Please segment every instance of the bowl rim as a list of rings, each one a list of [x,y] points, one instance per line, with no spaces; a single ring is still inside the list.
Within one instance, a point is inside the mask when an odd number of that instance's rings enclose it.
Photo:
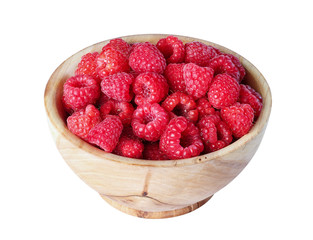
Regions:
[[[60,64],[54,71],[50,77],[46,85],[44,95],[44,103],[49,123],[56,129],[58,133],[74,145],[86,152],[103,159],[103,161],[113,161],[125,164],[153,167],[175,167],[184,166],[202,163],[216,159],[236,150],[259,135],[267,125],[271,111],[272,103],[272,97],[270,87],[262,74],[252,63],[237,53],[221,45],[209,41],[196,38],[179,35],[167,34],[138,34],[119,37],[117,37],[129,42],[135,42],[133,39],[140,42],[148,41],[152,38],[160,39],[169,36],[176,36],[184,42],[198,41],[218,48],[223,52],[230,53],[238,57],[246,69],[252,70],[258,74],[258,78],[265,90],[266,94],[263,98],[263,107],[260,115],[254,125],[247,134],[224,148],[217,151],[190,158],[174,160],[151,160],[137,159],[120,156],[112,153],[108,153],[84,141],[69,131],[61,117],[56,118],[53,116],[59,116],[56,104],[52,104],[56,94],[53,87],[58,83],[55,79],[55,76],[62,67],[75,56],[78,54],[82,54],[93,47],[107,43],[114,38],[102,41],[89,46],[75,53]]]

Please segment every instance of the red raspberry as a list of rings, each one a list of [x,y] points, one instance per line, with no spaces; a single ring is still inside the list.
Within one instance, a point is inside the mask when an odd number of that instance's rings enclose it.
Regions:
[[[109,75],[115,74],[121,72],[129,72],[130,68],[128,62],[128,57],[123,53],[111,47],[104,47],[103,51],[99,54],[96,60],[97,62],[97,70],[100,78],[103,78]]]
[[[106,115],[118,115],[120,118],[124,126],[129,126],[131,123],[132,117],[134,110],[134,108],[132,104],[128,102],[119,102],[111,99],[101,105],[100,109],[100,113],[103,119],[104,119]]]
[[[143,158],[149,160],[167,160],[169,159],[167,155],[162,152],[159,147],[159,142],[155,142],[151,143],[150,142],[145,144],[143,154]]]
[[[217,141],[213,143],[209,143],[206,145],[205,146],[205,151],[208,152],[213,152],[221,149],[227,146],[227,145],[224,141],[220,140],[217,140]]]
[[[93,128],[92,128],[88,134],[87,139],[91,144],[94,144],[98,146],[107,152],[112,152],[116,146],[119,140],[119,138],[122,132],[123,126],[121,121],[118,116],[112,116],[108,115],[103,121],[99,123]]]
[[[75,112],[70,116],[67,119],[67,126],[70,131],[79,137],[85,140],[87,140],[87,136],[90,130],[99,123],[101,122],[100,112],[99,111],[94,105],[90,104],[85,108]]]
[[[134,100],[137,105],[141,105],[147,103],[157,103],[164,99],[167,94],[168,94],[168,90],[169,88],[166,79],[161,75],[156,73],[150,72],[146,72],[148,73],[143,73],[137,76],[134,82],[133,87],[133,91],[136,95]]]
[[[218,139],[224,142],[225,142],[226,145],[229,145],[232,141],[233,140],[232,136],[232,132],[228,125],[223,121],[221,120],[215,124],[217,128]]]
[[[216,113],[215,109],[213,108],[207,99],[203,97],[203,98],[198,99],[196,103],[197,104],[197,108],[199,115],[199,119],[200,119],[204,116],[214,114]]]
[[[198,127],[200,131],[200,135],[202,139],[205,144],[212,143],[216,142],[218,140],[217,135],[217,129],[214,122],[211,119],[206,116],[202,118],[201,119],[198,123]]]
[[[200,129],[200,134],[204,143],[205,147],[205,151],[206,153],[215,151],[220,149],[228,145],[232,142],[232,132],[226,123],[222,121],[218,115],[214,114],[215,115],[207,115],[202,118],[201,119],[198,123],[199,131]]]
[[[245,69],[242,65],[239,59],[235,56],[231,54],[222,54],[228,56],[230,58],[231,58],[232,61],[238,69],[240,74],[239,81],[240,83],[242,80],[246,74]]]
[[[144,145],[140,139],[134,135],[131,128],[125,128],[122,133],[120,137],[119,141],[113,152],[114,153],[123,156],[131,158],[140,158],[142,157],[142,153],[144,149]]]
[[[70,77],[65,83],[63,87],[63,94],[65,105],[65,106],[69,107],[75,111],[84,108],[89,104],[95,104],[100,95],[100,88],[96,80],[95,80],[91,77],[87,75],[75,75],[77,76]]]
[[[146,43],[140,43],[136,44],[130,55],[129,60],[129,64],[131,68],[135,71],[139,73],[149,72],[153,72],[157,73],[162,74],[165,69],[166,65],[166,61],[162,53],[158,50],[156,46],[148,42],[144,42]]]
[[[108,48],[111,48],[118,51],[122,53],[128,58],[131,50],[131,46],[125,41],[123,39],[117,38],[118,39],[113,39],[107,44],[102,48],[102,51]]]
[[[260,94],[253,89],[253,88],[248,85],[240,84],[240,89],[239,102],[241,103],[245,103],[251,105],[251,106],[254,110],[254,116],[256,120],[260,114],[261,111],[263,106],[262,102],[262,98]]]
[[[171,91],[172,90],[174,92],[178,91],[182,92],[186,92],[186,86],[185,81],[183,75],[183,69],[185,64],[183,63],[179,64],[171,63],[172,64],[168,64],[164,72],[164,75],[168,82]]]
[[[101,82],[101,91],[110,98],[114,98],[113,99],[118,101],[129,102],[132,100],[133,94],[131,91],[131,84],[133,83],[134,79],[132,75],[127,73],[121,72],[123,73],[118,73],[104,77],[102,81]]]
[[[192,157],[197,156],[202,152],[204,147],[198,129],[194,124],[183,117],[178,117],[172,119],[169,123],[166,129],[162,135],[160,139],[160,150],[166,154],[171,159],[179,159],[188,158]]]
[[[209,101],[214,108],[219,109],[225,107],[231,106],[233,104],[238,100],[239,96],[240,88],[239,84],[234,78],[227,74],[217,74],[219,75],[215,76],[208,92],[208,97]]]
[[[75,71],[75,75],[88,75],[90,76],[99,82],[100,82],[100,79],[98,75],[97,68],[97,64],[96,59],[99,54],[98,52],[94,52],[92,53],[88,53],[82,56],[81,60],[78,64],[77,68]]]
[[[191,42],[185,44],[185,62],[188,63],[194,63],[198,65],[203,67],[208,66],[209,62],[209,60],[217,55],[216,50],[212,47],[200,42]]]
[[[193,63],[189,63],[184,65],[183,72],[183,76],[185,81],[186,87],[186,92],[190,95],[194,97],[196,99],[200,98],[204,96],[208,90],[212,80],[213,79],[214,71],[212,68],[206,67],[201,67]]]
[[[170,95],[163,101],[162,106],[165,110],[169,112],[173,112],[175,115],[182,116],[186,117],[189,121],[196,122],[198,119],[198,114],[197,105],[196,103],[191,96],[181,92],[176,92]]]
[[[168,37],[160,39],[156,45],[156,46],[164,56],[166,59],[168,64],[169,63],[179,63],[184,62],[185,52],[185,47],[182,41],[177,38],[177,37],[172,36],[168,36]]]
[[[160,137],[163,132],[169,121],[169,115],[159,104],[155,103],[153,104],[146,104],[138,106],[136,110],[134,111],[131,126],[132,124],[133,131],[135,135],[148,141],[157,141]]]
[[[230,128],[235,138],[239,138],[243,136],[248,133],[251,128],[253,124],[254,115],[254,111],[252,107],[248,104],[244,104],[236,103],[235,104],[229,107],[222,108],[221,111],[221,117],[227,124]]]
[[[223,55],[218,55],[211,59],[209,63],[209,66],[214,69],[214,73],[215,75],[219,74],[226,73],[233,77],[234,78],[239,82],[240,77],[240,73],[238,69],[231,59],[228,55],[222,54]]]

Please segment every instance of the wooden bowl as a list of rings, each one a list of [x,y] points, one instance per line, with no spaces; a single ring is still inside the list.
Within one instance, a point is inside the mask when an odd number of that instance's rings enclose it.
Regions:
[[[218,151],[211,153],[187,159],[162,161],[153,161],[128,158],[105,152],[91,145],[72,134],[66,127],[66,116],[61,103],[62,88],[65,81],[74,74],[75,69],[81,58],[86,53],[100,50],[109,40],[95,44],[80,51],[63,62],[53,73],[46,86],[44,99],[49,125],[57,147],[65,161],[82,180],[101,195],[101,197],[114,207],[126,213],[145,218],[164,218],[178,216],[192,211],[198,208],[208,201],[212,196],[235,178],[245,167],[256,152],[264,134],[271,111],[271,94],[268,84],[260,72],[250,62],[231,50],[216,44],[206,41],[189,37],[177,36],[184,42],[199,41],[217,47],[223,52],[233,54],[239,58],[247,72],[244,82],[256,89],[263,97],[263,109],[257,121],[249,133],[230,145]],[[130,43],[148,41],[156,44],[159,39],[168,36],[162,34],[124,36],[121,38]]]

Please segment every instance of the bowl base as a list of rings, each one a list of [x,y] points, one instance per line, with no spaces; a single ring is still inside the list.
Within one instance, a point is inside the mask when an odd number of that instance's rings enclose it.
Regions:
[[[209,200],[211,199],[213,195],[203,200],[193,204],[180,209],[170,210],[171,211],[150,212],[136,209],[128,207],[117,202],[111,199],[110,198],[100,194],[101,197],[108,203],[115,208],[121,211],[130,215],[142,218],[154,219],[169,218],[179,216],[193,211],[197,209],[203,205]]]

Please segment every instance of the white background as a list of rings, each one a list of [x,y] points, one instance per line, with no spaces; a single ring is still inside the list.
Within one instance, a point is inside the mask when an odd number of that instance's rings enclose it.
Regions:
[[[0,134],[1,138],[0,165],[0,239],[199,239],[312,239],[313,206],[312,107],[312,95],[313,67],[312,6],[309,1],[176,1],[92,1],[30,1],[2,1],[0,5],[1,42],[0,47],[0,91]],[[97,193],[81,181],[68,167],[56,149],[48,128],[43,99],[45,85],[55,68],[68,57],[85,47],[110,38],[141,33],[164,33],[191,36],[211,41],[232,49],[251,61],[263,74],[271,87],[273,98],[272,114],[263,141],[251,162],[237,178],[213,197],[208,203],[194,212],[175,218],[159,220],[140,219],[120,212],[103,201]]]

